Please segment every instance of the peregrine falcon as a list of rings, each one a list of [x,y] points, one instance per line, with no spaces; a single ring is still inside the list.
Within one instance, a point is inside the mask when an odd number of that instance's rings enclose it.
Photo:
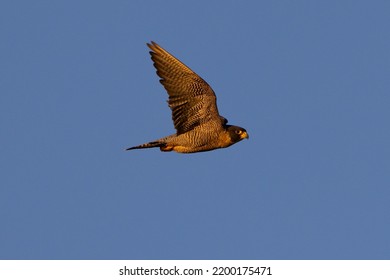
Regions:
[[[243,128],[236,126],[227,124],[228,120],[219,115],[216,100],[216,96],[212,88],[199,76],[188,67],[153,41],[146,45],[151,49],[150,53],[157,75],[161,78],[160,82],[164,87],[169,95],[168,104],[172,112],[172,119],[177,133],[137,146],[131,147],[125,150],[140,149],[158,147],[164,152],[173,151],[180,153],[194,153],[229,147],[245,138],[249,138],[247,131]]]

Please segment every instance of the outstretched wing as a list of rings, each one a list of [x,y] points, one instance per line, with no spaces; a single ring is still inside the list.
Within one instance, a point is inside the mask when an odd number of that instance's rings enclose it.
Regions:
[[[150,53],[159,77],[161,83],[167,91],[169,96],[168,104],[172,111],[172,118],[178,135],[191,130],[198,126],[208,122],[220,123],[221,126],[228,121],[219,115],[216,103],[216,97],[214,92],[210,86],[205,81],[189,68],[157,44],[152,42],[147,46],[152,50]]]

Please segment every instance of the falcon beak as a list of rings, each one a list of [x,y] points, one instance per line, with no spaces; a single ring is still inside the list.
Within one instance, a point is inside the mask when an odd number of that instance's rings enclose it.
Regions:
[[[243,132],[241,136],[242,139],[247,138],[245,139],[249,139],[249,136],[247,132]]]

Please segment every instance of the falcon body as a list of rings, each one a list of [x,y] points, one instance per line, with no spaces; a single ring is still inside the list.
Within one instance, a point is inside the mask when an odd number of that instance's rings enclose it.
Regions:
[[[129,148],[127,150],[159,147],[161,151],[175,151],[179,153],[192,153],[212,150],[220,148],[226,148],[244,139],[249,137],[245,129],[240,127],[226,124],[228,121],[223,117],[219,115],[214,91],[205,81],[189,68],[161,47],[152,41],[148,46],[151,50],[150,53],[162,85],[164,86],[169,95],[168,104],[172,111],[172,118],[177,132],[169,136],[161,138],[157,140]]]

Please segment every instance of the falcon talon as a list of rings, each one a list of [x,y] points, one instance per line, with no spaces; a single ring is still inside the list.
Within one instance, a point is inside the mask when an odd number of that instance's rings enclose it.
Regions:
[[[216,100],[216,96],[212,88],[199,76],[188,67],[153,41],[146,45],[151,49],[150,54],[157,74],[160,78],[160,82],[166,90],[169,96],[168,105],[172,111],[172,117],[176,133],[144,144],[128,148],[125,150],[141,149],[159,147],[161,151],[167,152],[172,151],[180,153],[192,153],[208,151],[216,149],[228,147],[244,139],[249,139],[249,135],[245,129],[240,127],[227,124],[228,120],[219,115]]]

